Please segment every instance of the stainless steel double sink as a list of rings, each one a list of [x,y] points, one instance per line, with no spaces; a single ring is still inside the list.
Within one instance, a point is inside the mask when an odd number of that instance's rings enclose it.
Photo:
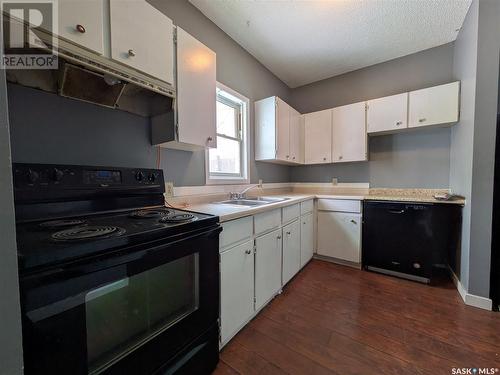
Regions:
[[[254,206],[261,206],[273,203],[281,202],[290,199],[290,198],[265,197],[256,197],[254,198],[232,199],[213,203],[222,204],[245,206],[251,207]]]

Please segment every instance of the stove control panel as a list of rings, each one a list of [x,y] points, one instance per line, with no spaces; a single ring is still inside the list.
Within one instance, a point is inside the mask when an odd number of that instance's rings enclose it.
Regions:
[[[156,187],[164,189],[163,171],[156,169],[110,167],[63,165],[39,164],[27,164],[15,163],[13,166],[14,180],[16,189],[41,189],[45,188],[53,190],[74,189],[91,189],[102,190],[111,188],[118,189],[149,188]]]

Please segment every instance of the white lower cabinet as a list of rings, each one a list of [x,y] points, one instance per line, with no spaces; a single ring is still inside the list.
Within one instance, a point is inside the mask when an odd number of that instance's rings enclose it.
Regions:
[[[255,310],[258,310],[266,304],[281,288],[282,243],[282,230],[278,229],[256,238],[255,239]]]
[[[300,232],[300,267],[302,267],[313,257],[314,243],[313,218],[313,213],[310,213],[301,217],[300,220],[301,225]]]
[[[221,307],[220,311],[221,317],[221,344],[225,344],[252,316],[254,312],[254,263],[253,240],[244,243],[229,249],[220,254],[220,273]]]
[[[300,235],[301,237],[300,229],[301,229],[298,219],[283,227],[283,256],[282,279],[282,285],[284,285],[300,270],[301,264],[301,250]]]
[[[361,259],[361,213],[321,211],[318,214],[318,221],[317,254],[355,263],[360,263]]]

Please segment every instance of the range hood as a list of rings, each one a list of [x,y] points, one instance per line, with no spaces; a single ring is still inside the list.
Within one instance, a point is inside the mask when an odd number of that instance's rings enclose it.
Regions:
[[[57,94],[61,96],[98,105],[125,111],[147,117],[169,114],[168,118],[172,118],[175,106],[175,89],[169,84],[105,57],[92,53],[84,48],[65,41],[64,39],[58,39],[58,46],[54,49],[58,57],[58,70],[27,70],[7,69],[7,78],[9,82]],[[45,43],[51,39],[50,35],[41,30],[37,30],[36,34]]]

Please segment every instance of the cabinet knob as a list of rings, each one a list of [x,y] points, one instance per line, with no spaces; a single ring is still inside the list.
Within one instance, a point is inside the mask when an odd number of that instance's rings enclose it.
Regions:
[[[249,249],[248,249],[244,252],[247,254],[251,254],[252,251]]]
[[[136,55],[137,54],[133,51],[135,50],[129,49],[128,51],[128,55],[131,57],[135,57]]]
[[[295,156],[291,158],[294,160],[297,158]]]
[[[418,121],[421,123],[426,121],[426,118],[420,118]]]
[[[325,157],[324,156],[323,161],[326,161],[328,159]]]
[[[402,125],[402,121],[397,121],[396,124],[396,126],[398,126]]]
[[[342,160],[343,158],[343,156],[341,154],[339,157],[339,160]]]
[[[289,155],[286,155],[286,158],[289,159]]]
[[[209,136],[207,139],[208,142],[212,142],[213,141],[213,137]]]
[[[292,233],[289,231],[287,231],[286,234],[289,235]]]
[[[356,224],[358,223],[353,219],[352,218],[351,223]]]
[[[279,240],[282,238],[281,235],[278,235],[277,238]]]
[[[76,25],[76,29],[79,33],[83,33],[82,34],[86,32],[86,30],[84,26],[80,24],[78,24]]]

